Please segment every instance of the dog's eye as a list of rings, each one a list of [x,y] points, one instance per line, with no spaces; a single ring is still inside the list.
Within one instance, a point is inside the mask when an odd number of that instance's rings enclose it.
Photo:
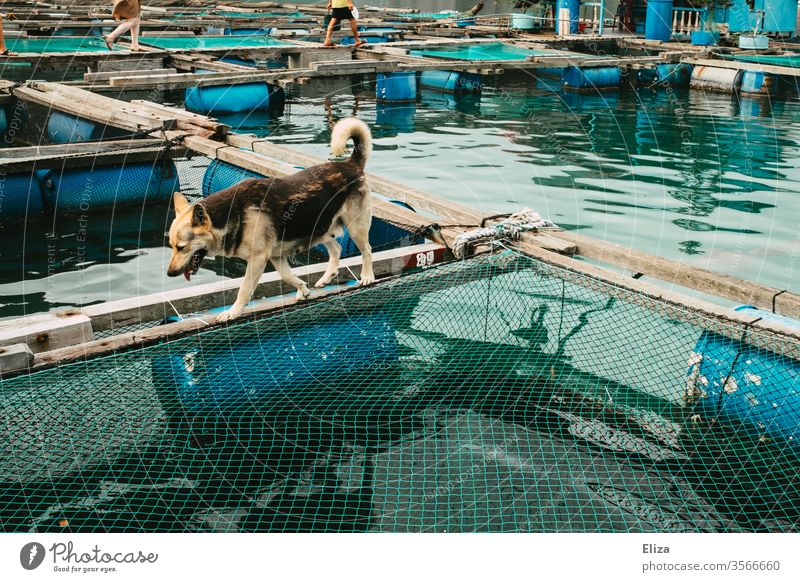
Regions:
[[[184,251],[182,250],[186,249],[187,245],[183,244],[185,245],[176,245],[176,250],[179,251]]]

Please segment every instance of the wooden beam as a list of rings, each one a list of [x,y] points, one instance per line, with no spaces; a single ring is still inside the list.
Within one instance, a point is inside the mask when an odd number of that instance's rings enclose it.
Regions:
[[[697,290],[712,295],[722,297],[745,304],[749,304],[768,311],[772,311],[774,299],[775,313],[800,320],[800,295],[741,279],[737,277],[692,266],[613,243],[592,238],[573,232],[560,232],[553,235],[577,245],[577,253],[582,256],[620,267],[634,272],[651,276],[662,281]]]
[[[134,70],[124,72],[125,75],[130,77],[152,75],[165,75],[176,74],[177,70],[173,68],[164,68],[160,69]],[[90,72],[83,75],[84,81],[90,82],[103,81],[107,81],[112,77],[119,77],[122,73],[119,71],[104,71],[102,72]]]
[[[800,76],[800,68],[755,63],[730,60],[689,58],[685,58],[682,62],[688,63],[698,66],[705,66],[719,68],[740,70],[755,71],[793,77]]]

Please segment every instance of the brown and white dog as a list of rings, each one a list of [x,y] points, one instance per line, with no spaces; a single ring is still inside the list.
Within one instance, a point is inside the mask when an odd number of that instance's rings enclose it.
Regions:
[[[372,215],[370,194],[366,185],[364,170],[371,148],[371,132],[362,121],[350,117],[337,123],[332,132],[331,149],[334,155],[342,155],[351,137],[355,147],[349,160],[320,164],[283,178],[249,179],[191,204],[179,191],[174,194],[175,218],[170,228],[169,238],[172,254],[168,269],[168,276],[184,275],[188,279],[197,272],[205,256],[238,257],[247,260],[247,269],[235,302],[232,307],[219,315],[216,321],[223,322],[241,315],[269,261],[273,264],[281,279],[296,288],[298,301],[305,299],[311,294],[306,283],[292,273],[287,257],[322,243],[330,255],[327,269],[314,287],[328,285],[338,274],[341,247],[336,239],[346,227],[362,254],[361,286],[374,282],[371,249],[368,238]]]

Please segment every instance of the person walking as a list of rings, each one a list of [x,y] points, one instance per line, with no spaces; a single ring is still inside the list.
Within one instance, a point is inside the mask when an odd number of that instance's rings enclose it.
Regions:
[[[124,20],[113,32],[103,38],[109,50],[113,50],[113,44],[126,32],[130,29],[131,35],[131,50],[136,51],[143,51],[144,49],[140,46],[138,41],[141,19],[141,6],[139,0],[115,0],[112,15],[115,20]]]
[[[0,56],[15,56],[15,53],[11,52],[6,46],[5,41],[3,29],[3,18],[5,17],[8,19],[13,19],[13,15],[10,14],[6,15],[0,13]]]
[[[325,40],[323,46],[328,47],[336,46],[331,41],[333,30],[337,23],[342,20],[349,20],[356,48],[367,43],[361,40],[358,34],[356,19],[353,14],[354,6],[352,0],[328,0],[327,10],[332,10],[331,19],[328,26]]]

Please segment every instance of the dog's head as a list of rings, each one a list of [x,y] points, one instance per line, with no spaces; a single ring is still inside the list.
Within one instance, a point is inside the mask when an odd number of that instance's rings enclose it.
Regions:
[[[175,192],[173,199],[176,214],[169,231],[169,243],[173,253],[166,273],[171,277],[183,274],[188,281],[198,271],[203,258],[215,249],[216,240],[212,231],[212,224],[203,206],[198,203],[192,204],[179,192]]]

